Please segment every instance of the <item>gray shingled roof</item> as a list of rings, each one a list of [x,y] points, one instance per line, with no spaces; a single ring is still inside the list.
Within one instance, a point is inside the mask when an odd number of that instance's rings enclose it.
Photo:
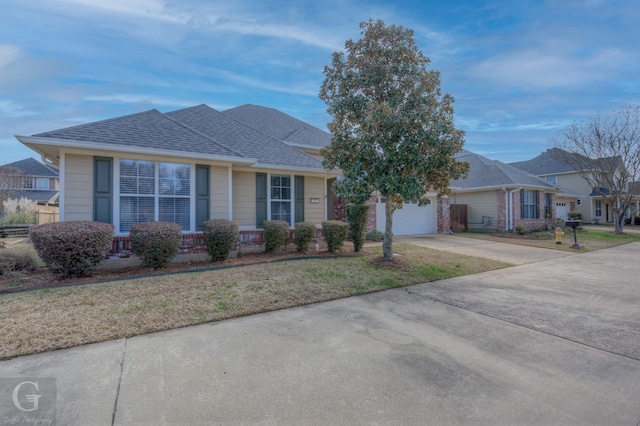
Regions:
[[[59,177],[59,171],[53,167],[44,164],[32,158],[29,158],[21,160],[1,166],[0,169],[8,169],[15,170],[17,173],[35,177]]]
[[[18,190],[13,193],[12,198],[19,199],[23,197],[35,201],[42,201],[47,202],[53,198],[59,192],[54,190]]]
[[[513,186],[538,187],[547,188],[551,191],[556,187],[526,172],[496,160],[492,160],[469,151],[464,150],[455,157],[459,161],[469,163],[470,168],[468,178],[451,181],[450,186],[462,189],[469,189],[487,187]]]
[[[532,159],[526,161],[507,163],[511,166],[520,169],[537,176],[550,175],[561,173],[574,172],[575,168],[561,160],[562,156],[567,154],[558,148],[551,148]]]
[[[237,120],[274,138],[292,145],[315,147],[319,149],[327,145],[331,142],[331,134],[307,123],[273,108],[264,107],[250,104],[246,104],[238,107],[223,111],[224,114]]]
[[[268,166],[279,166],[313,168],[323,170],[322,162],[293,148],[278,140],[206,105],[202,104],[197,106],[187,108],[167,113],[167,116],[217,141],[223,145],[245,157],[258,159],[258,163]]]
[[[240,156],[228,148],[217,143],[213,140],[198,133],[171,119],[158,111],[154,109],[149,111],[86,124],[38,134],[33,136],[90,142],[111,145],[117,150],[117,146],[125,146],[183,152],[234,157]]]

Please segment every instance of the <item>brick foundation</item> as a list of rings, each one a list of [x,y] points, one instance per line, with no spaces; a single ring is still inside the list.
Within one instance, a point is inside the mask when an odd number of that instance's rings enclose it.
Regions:
[[[237,240],[232,250],[236,251],[239,256],[244,252],[254,252],[264,250],[264,231],[260,229],[258,230],[243,230],[239,231]],[[206,253],[207,249],[204,244],[204,234],[200,232],[183,234],[183,244],[179,249],[178,254],[191,254]],[[114,236],[112,246],[109,252],[109,257],[130,257],[132,254],[130,236]],[[321,243],[324,238],[322,228],[317,228],[315,236],[312,241],[311,246],[317,243]],[[286,244],[295,243],[295,229],[290,229]]]

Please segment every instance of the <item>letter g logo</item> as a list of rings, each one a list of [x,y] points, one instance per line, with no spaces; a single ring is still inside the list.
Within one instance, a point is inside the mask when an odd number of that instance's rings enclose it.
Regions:
[[[36,391],[38,391],[38,382],[23,381],[14,388],[13,395],[13,402],[16,407],[22,411],[29,412],[34,411],[38,409],[38,405],[39,399],[42,395],[35,394],[29,395],[25,395],[26,400],[32,404],[32,408],[24,408],[21,404],[19,400],[19,392],[23,386],[29,384],[34,386]]]

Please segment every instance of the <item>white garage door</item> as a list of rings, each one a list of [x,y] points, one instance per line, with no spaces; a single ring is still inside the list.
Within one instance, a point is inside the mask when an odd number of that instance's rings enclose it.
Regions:
[[[403,208],[395,211],[393,217],[393,234],[398,236],[405,235],[412,235],[437,233],[436,220],[436,211],[435,200],[432,203],[421,207],[414,203],[404,203]],[[385,208],[385,204],[380,202],[376,204],[376,226],[378,230],[384,232],[386,219]]]
[[[570,207],[568,203],[556,203],[556,217],[565,220],[567,220]]]

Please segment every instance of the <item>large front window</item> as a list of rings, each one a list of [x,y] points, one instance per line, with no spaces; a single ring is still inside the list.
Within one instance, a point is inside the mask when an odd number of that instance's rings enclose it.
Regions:
[[[521,219],[539,219],[538,195],[538,191],[528,190],[521,190]]]
[[[177,223],[185,230],[190,230],[190,166],[186,164],[181,164],[140,160],[120,159],[120,232],[129,232],[132,224],[149,221],[164,221]]]
[[[291,199],[292,195],[291,186],[291,177],[287,175],[271,175],[271,220],[280,220],[291,224]]]

